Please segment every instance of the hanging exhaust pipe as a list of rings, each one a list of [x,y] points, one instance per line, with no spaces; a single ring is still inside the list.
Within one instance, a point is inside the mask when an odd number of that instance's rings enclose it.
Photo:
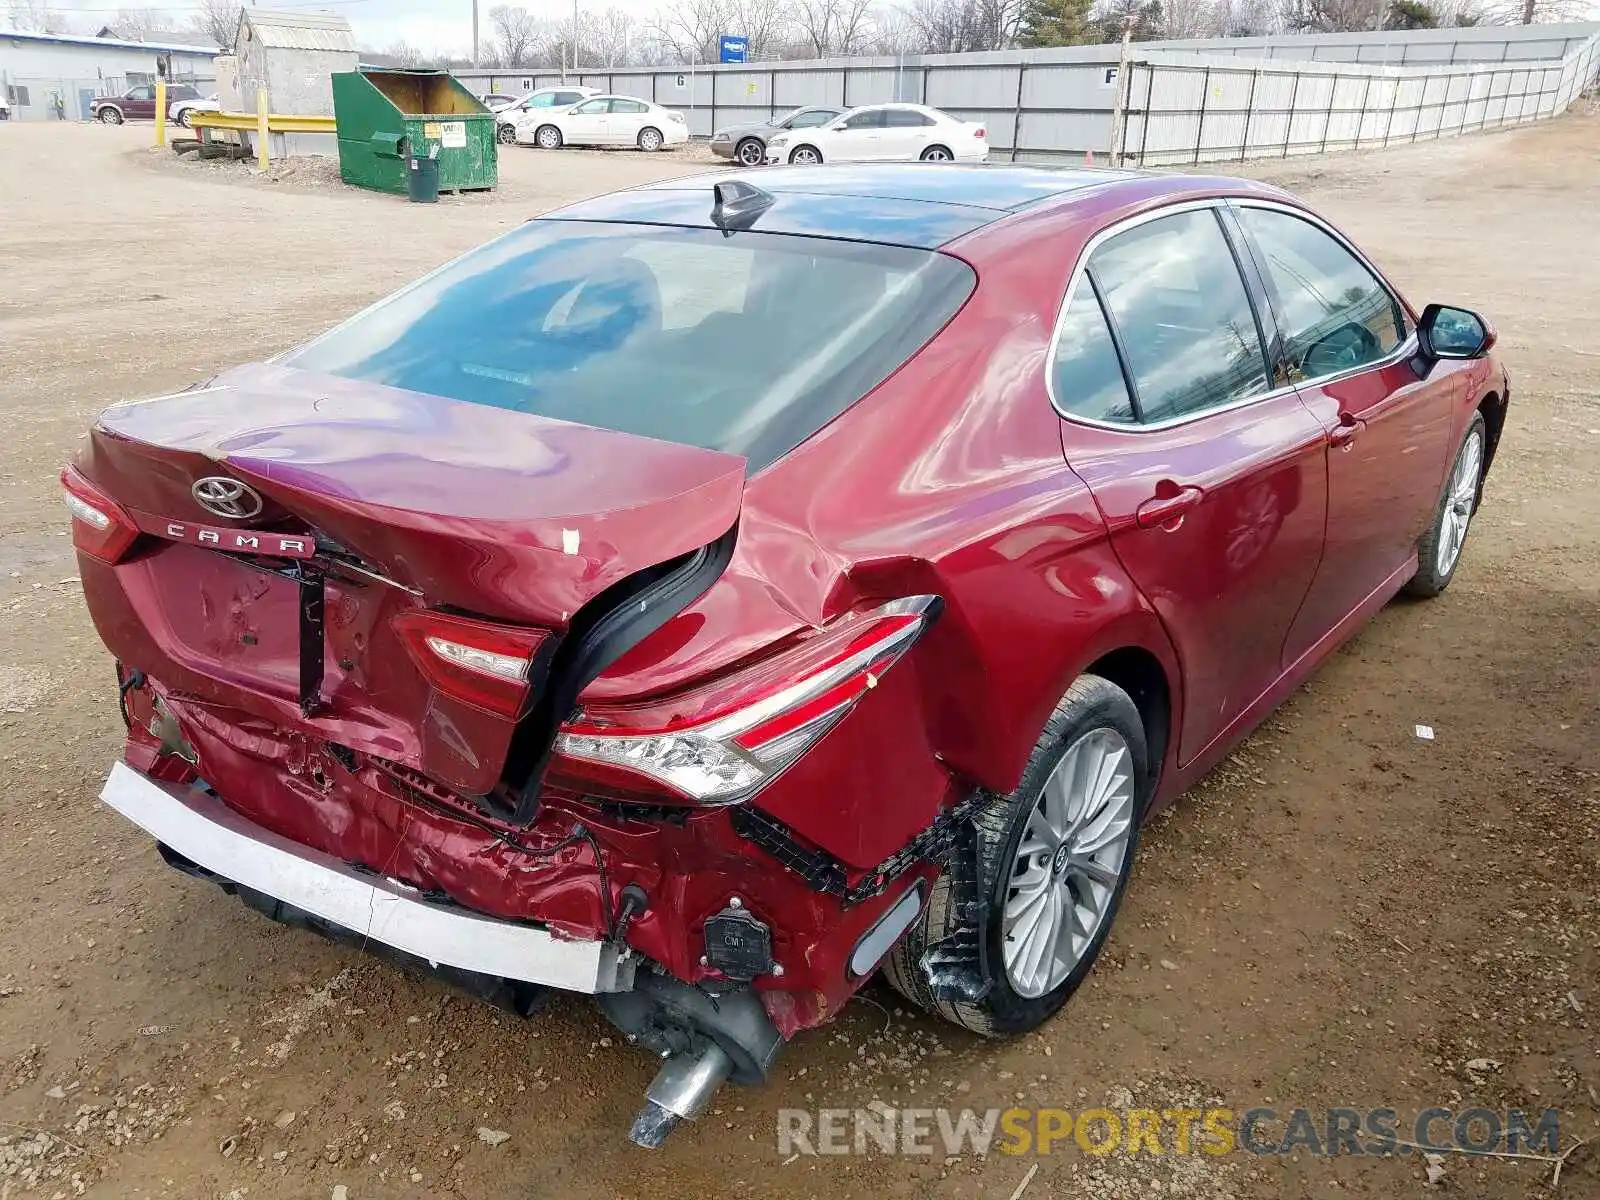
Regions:
[[[762,1084],[785,1040],[767,1015],[755,990],[741,983],[715,993],[647,968],[637,973],[633,990],[596,995],[600,1007],[632,1043],[661,1057],[662,1064],[630,1129],[630,1140],[641,1147],[656,1148],[684,1121],[699,1117],[718,1088],[727,1080],[746,1087]]]
[[[716,1044],[712,1043],[699,1053],[677,1053],[667,1058],[647,1091],[646,1103],[634,1119],[630,1132],[630,1140],[641,1147],[652,1149],[660,1147],[666,1138],[682,1121],[695,1119],[703,1112],[711,1097],[733,1071],[734,1061]]]

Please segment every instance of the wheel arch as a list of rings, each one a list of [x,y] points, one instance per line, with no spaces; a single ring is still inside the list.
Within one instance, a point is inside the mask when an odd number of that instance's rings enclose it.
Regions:
[[[1099,676],[1118,686],[1130,696],[1139,712],[1144,727],[1151,765],[1151,795],[1155,794],[1160,782],[1171,735],[1173,707],[1172,688],[1161,660],[1144,645],[1128,645],[1109,652],[1089,664],[1081,674]]]
[[[1506,418],[1508,402],[1505,396],[1494,390],[1489,390],[1478,403],[1477,410],[1484,418],[1487,436],[1483,472],[1485,476],[1493,463]]]

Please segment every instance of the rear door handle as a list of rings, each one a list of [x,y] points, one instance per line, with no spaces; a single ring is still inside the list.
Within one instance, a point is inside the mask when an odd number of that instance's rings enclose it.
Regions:
[[[1136,523],[1143,528],[1154,528],[1168,525],[1180,519],[1201,502],[1204,494],[1200,487],[1190,486],[1179,487],[1174,491],[1166,491],[1173,486],[1167,481],[1163,481],[1166,487],[1158,486],[1158,493],[1163,492],[1141,504],[1136,511]]]
[[[1345,447],[1352,443],[1356,436],[1365,426],[1365,422],[1347,412],[1341,412],[1338,425],[1329,433],[1329,444],[1334,447]]]

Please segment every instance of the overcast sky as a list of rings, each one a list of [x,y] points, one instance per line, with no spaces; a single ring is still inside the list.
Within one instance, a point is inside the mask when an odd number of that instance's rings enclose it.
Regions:
[[[380,50],[401,39],[423,50],[465,53],[470,50],[472,0],[268,0],[262,8],[331,12],[348,17],[362,45]],[[49,7],[70,17],[78,28],[114,23],[119,8],[155,9],[167,17],[174,28],[185,27],[195,8],[194,0],[133,0],[125,6],[110,0],[49,0]],[[570,0],[511,0],[538,16],[556,18],[571,13]],[[594,0],[583,0],[585,6],[612,7],[643,14],[657,7],[653,0],[606,0],[597,6]],[[482,40],[489,41],[488,10],[505,0],[479,0]],[[0,0],[0,24],[5,24],[6,0]]]

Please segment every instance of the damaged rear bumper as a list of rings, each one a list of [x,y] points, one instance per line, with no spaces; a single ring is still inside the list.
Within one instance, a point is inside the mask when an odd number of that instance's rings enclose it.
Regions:
[[[202,788],[157,782],[123,763],[115,764],[100,795],[102,800],[184,859],[225,880],[273,898],[353,934],[431,963],[465,971],[587,994],[629,991],[633,987],[634,960],[629,952],[604,940],[563,940],[534,925],[488,917],[452,905],[434,903],[402,883],[360,871],[329,855],[279,836],[238,814]]]

